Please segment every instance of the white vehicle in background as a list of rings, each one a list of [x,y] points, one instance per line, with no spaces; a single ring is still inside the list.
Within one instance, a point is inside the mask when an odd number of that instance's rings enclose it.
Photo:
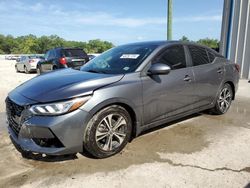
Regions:
[[[16,60],[20,59],[20,56],[16,55],[12,55],[14,56],[11,56],[11,60]]]
[[[5,58],[5,60],[16,60],[20,59],[20,56],[18,55],[6,55]]]
[[[10,55],[6,55],[5,58],[5,60],[11,60],[12,56]]]
[[[25,56],[21,56],[19,61],[18,59],[17,62],[15,65],[16,72],[25,72],[27,74],[31,72],[36,72],[37,63],[42,59],[43,59],[43,56],[33,55],[29,55]]]

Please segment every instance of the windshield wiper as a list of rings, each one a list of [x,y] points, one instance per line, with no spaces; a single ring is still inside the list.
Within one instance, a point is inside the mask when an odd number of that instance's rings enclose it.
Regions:
[[[85,70],[86,72],[97,73],[101,73],[106,74],[106,72],[104,71],[100,71],[99,69],[99,71],[91,69],[89,70]]]

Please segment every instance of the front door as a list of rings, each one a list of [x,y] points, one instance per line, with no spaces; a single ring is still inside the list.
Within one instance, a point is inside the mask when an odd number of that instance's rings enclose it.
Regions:
[[[17,65],[18,69],[18,70],[23,71],[24,71],[24,64],[26,57],[24,56],[23,55]]]
[[[192,109],[192,105],[194,98],[194,78],[193,74],[192,67],[187,67],[186,59],[187,59],[182,45],[174,45],[176,46],[169,47],[164,50],[153,60],[153,63],[164,63],[170,66],[171,70],[169,74],[165,75],[160,75],[148,76],[142,77],[143,91],[144,115],[144,125],[156,122],[163,119],[179,114]]]

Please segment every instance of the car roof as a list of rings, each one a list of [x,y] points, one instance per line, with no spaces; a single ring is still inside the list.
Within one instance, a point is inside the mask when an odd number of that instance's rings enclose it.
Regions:
[[[124,44],[125,45],[155,45],[160,46],[173,43],[177,41],[145,41],[143,42],[139,42]]]
[[[53,50],[57,49],[62,50],[73,50],[77,49],[80,50],[84,50],[82,48],[74,47],[58,47],[56,48],[51,49]]]
[[[123,45],[155,45],[159,47],[162,47],[170,45],[191,45],[199,47],[202,47],[210,50],[211,51],[212,51],[217,54],[220,55],[219,53],[212,49],[208,47],[194,42],[184,41],[171,40],[169,41],[165,40],[167,41],[150,41],[140,42],[125,44]]]
[[[140,42],[125,44],[123,45],[154,45],[161,46],[176,44],[189,45],[193,45],[205,47],[208,48],[205,46],[201,45],[194,42],[179,41],[175,40],[171,40],[169,41],[148,41]]]

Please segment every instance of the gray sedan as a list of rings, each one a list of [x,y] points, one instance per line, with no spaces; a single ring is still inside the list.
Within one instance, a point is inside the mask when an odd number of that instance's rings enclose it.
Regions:
[[[22,153],[26,156],[32,152],[50,155],[59,155],[75,153],[85,151],[97,158],[103,158],[111,156],[121,151],[129,141],[146,130],[180,118],[188,115],[209,109],[213,113],[219,115],[227,112],[238,88],[239,74],[239,67],[216,52],[206,47],[190,43],[160,41],[129,44],[116,47],[104,53],[85,64],[80,70],[64,69],[38,76],[16,88],[7,96],[6,103],[9,134],[16,146],[20,146]]]

